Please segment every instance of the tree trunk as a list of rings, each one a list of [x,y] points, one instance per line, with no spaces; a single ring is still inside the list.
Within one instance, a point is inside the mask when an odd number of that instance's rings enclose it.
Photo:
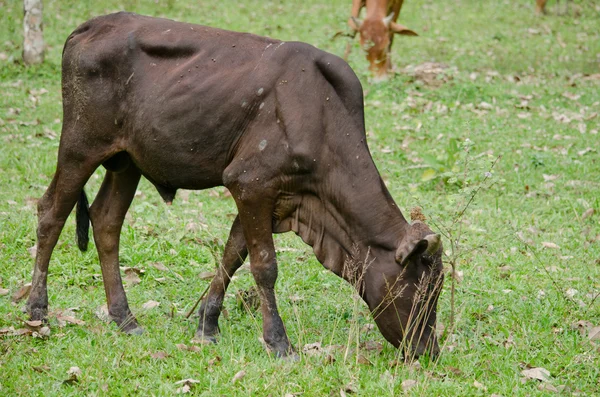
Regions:
[[[26,64],[33,64],[43,62],[44,56],[44,43],[43,36],[42,13],[42,0],[24,0],[24,30],[23,53],[23,59]]]

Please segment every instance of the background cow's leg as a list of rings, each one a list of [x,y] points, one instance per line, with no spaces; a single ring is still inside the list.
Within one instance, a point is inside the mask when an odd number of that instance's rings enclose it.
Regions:
[[[536,0],[536,12],[539,14],[544,14],[546,13],[545,6],[547,2],[547,0]]]
[[[59,158],[57,170],[48,188],[38,203],[37,251],[32,282],[32,287],[27,304],[27,310],[32,320],[44,320],[48,310],[47,279],[49,263],[52,252],[57,242],[65,222],[78,199],[87,180],[97,166],[92,163],[82,164]]]
[[[251,271],[255,280],[260,297],[263,322],[263,338],[270,351],[274,352],[276,356],[283,357],[295,354],[287,336],[284,325],[277,308],[274,288],[278,273],[272,231],[272,225],[273,203],[263,185],[259,192],[252,193],[252,188],[241,189],[245,198],[236,200],[240,219],[249,252]],[[231,191],[234,197],[243,196],[237,191]]]
[[[111,319],[115,321],[122,331],[133,334],[141,334],[144,330],[139,327],[129,308],[120,273],[119,264],[119,249],[120,233],[125,216],[133,198],[140,179],[141,174],[135,166],[131,165],[124,171],[117,173],[107,170],[105,178],[99,191],[90,209],[90,217],[93,227],[94,238],[99,256],[108,308]]]
[[[199,324],[195,338],[206,341],[212,342],[216,342],[216,336],[219,332],[218,325],[218,319],[221,312],[224,296],[233,275],[243,263],[247,256],[248,252],[239,217],[240,216],[236,216],[230,231],[229,237],[225,247],[221,265],[217,270],[216,274],[211,283],[209,293],[203,301],[199,310]]]

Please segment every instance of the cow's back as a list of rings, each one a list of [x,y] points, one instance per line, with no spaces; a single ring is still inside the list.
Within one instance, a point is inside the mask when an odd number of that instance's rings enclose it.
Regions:
[[[328,116],[339,118],[350,117],[358,134],[364,135],[361,85],[349,66],[339,58],[303,43],[283,42],[263,37],[128,13],[118,13],[92,19],[78,27],[67,39],[63,55],[63,89],[65,120],[76,118],[79,125],[102,130],[97,133],[121,146],[116,149],[128,152],[146,177],[159,186],[198,189],[223,184],[223,171],[232,160],[239,146],[252,139],[252,134],[271,134],[270,141],[276,141],[274,134],[279,134],[300,152],[313,151],[312,143],[321,141],[323,122],[318,120]],[[345,109],[335,109],[338,98]],[[279,129],[278,125],[287,124],[287,128]],[[293,130],[294,135],[282,136]],[[184,168],[195,171],[182,172]]]

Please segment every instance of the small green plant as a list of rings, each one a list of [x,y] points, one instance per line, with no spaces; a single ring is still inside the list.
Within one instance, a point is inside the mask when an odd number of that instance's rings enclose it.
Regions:
[[[457,138],[450,138],[448,143],[441,157],[437,157],[427,154],[422,155],[423,160],[429,167],[423,173],[421,180],[423,181],[427,181],[439,178],[446,184],[455,184],[460,183],[456,175],[460,170],[458,163],[459,146]]]

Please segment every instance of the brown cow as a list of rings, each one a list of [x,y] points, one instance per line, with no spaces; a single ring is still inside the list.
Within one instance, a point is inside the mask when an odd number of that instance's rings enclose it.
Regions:
[[[166,203],[173,200],[177,189],[204,189],[224,184],[231,192],[238,208],[219,268],[201,308],[197,338],[214,341],[218,331],[218,319],[227,285],[248,254],[260,296],[265,342],[278,357],[294,354],[276,305],[274,288],[277,276],[277,264],[272,234],[293,231],[312,247],[318,260],[328,269],[354,284],[374,315],[375,322],[388,342],[418,356],[428,351],[434,356],[439,350],[434,331],[437,301],[442,281],[441,239],[422,222],[408,223],[392,199],[375,166],[366,143],[361,83],[348,65],[339,58],[303,43],[290,42],[128,13],[118,13],[92,19],[78,27],[68,38],[63,51],[62,82],[64,118],[56,172],[38,207],[38,247],[28,310],[32,319],[41,320],[47,315],[48,303],[46,282],[50,257],[68,215],[78,201],[77,222],[80,249],[86,248],[90,217],[100,261],[110,316],[125,333],[142,333],[129,308],[120,275],[118,253],[120,230],[142,174],[154,184]],[[101,164],[107,169],[105,179],[89,211],[83,188],[89,178]]]
[[[387,78],[388,74],[392,67],[390,55],[394,34],[413,36],[417,36],[417,33],[402,25],[396,22],[398,18],[403,4],[403,0],[353,0],[351,16],[348,22],[349,26],[360,35],[360,45],[367,53],[367,58],[370,64],[369,68],[376,80],[382,80]],[[366,6],[366,15],[363,21],[358,19],[361,9]],[[348,44],[345,55],[347,59],[351,47]]]

